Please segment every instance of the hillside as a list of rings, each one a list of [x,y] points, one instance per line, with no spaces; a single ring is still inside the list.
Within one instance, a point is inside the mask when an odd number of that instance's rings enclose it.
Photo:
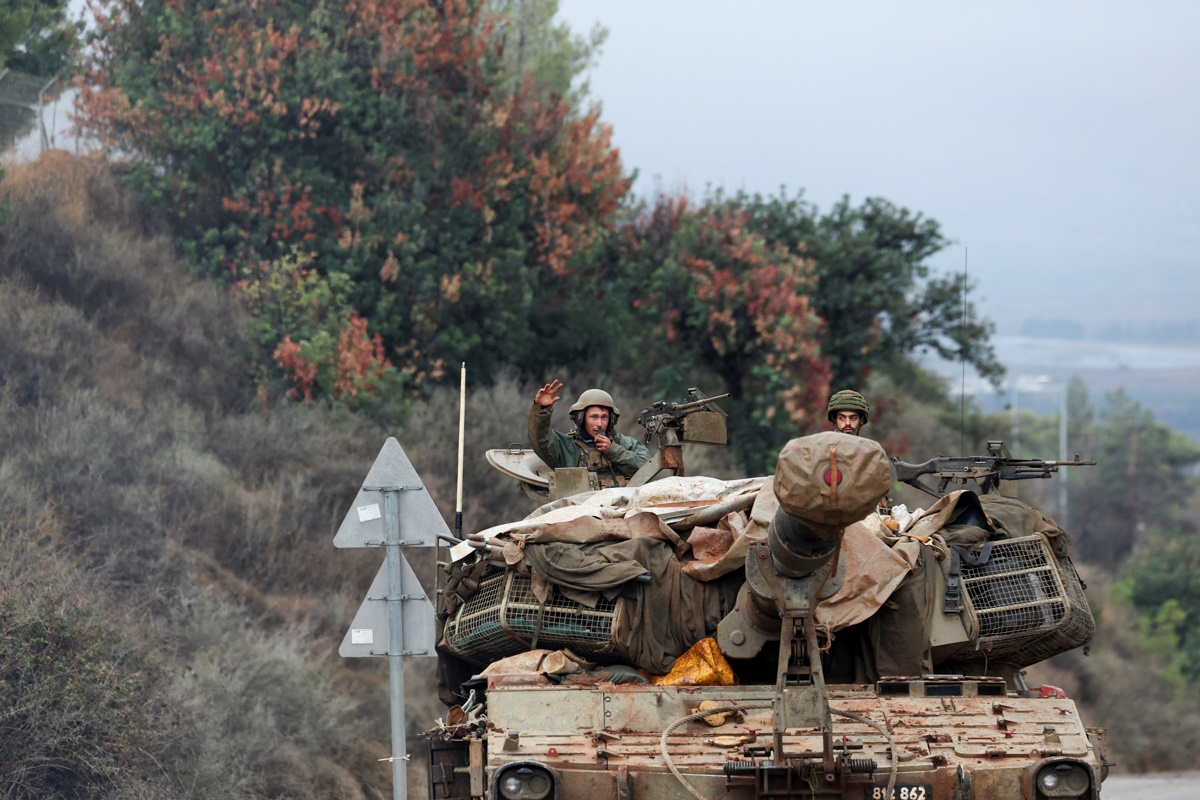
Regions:
[[[0,570],[5,588],[0,604],[0,708],[7,725],[25,735],[0,737],[0,795],[8,797],[378,797],[391,778],[376,759],[386,754],[386,721],[369,712],[382,675],[376,664],[346,664],[331,651],[374,569],[378,554],[350,552],[331,557],[332,521],[343,512],[386,433],[376,424],[267,396],[257,397],[238,354],[245,320],[220,288],[190,279],[103,162],[52,152],[6,177],[0,189],[9,204],[0,233],[0,372],[3,376],[0,421]]]
[[[0,797],[191,798],[232,797],[390,797],[386,696],[386,663],[338,658],[335,649],[383,556],[377,552],[332,550],[332,535],[386,436],[397,435],[448,519],[452,512],[457,396],[444,388],[412,406],[401,428],[333,404],[290,401],[285,386],[264,381],[253,360],[252,325],[223,287],[188,276],[156,215],[137,205],[108,163],[52,151],[0,181],[0,373],[0,719],[22,735],[0,735]],[[1131,768],[1195,767],[1197,702],[1187,684],[1167,683],[1138,636],[1132,611],[1109,600],[1108,572],[1100,572],[1091,593],[1102,630],[1089,660],[1076,653],[1036,674],[1066,683],[1095,724],[1110,726],[1115,760]],[[531,509],[529,500],[483,465],[481,450],[521,440],[532,387],[504,377],[472,391],[468,402],[466,528],[475,530]],[[923,453],[948,441],[937,411],[876,376],[872,394],[890,399],[874,434]],[[440,711],[431,691],[431,664],[423,661],[408,674],[410,744]],[[616,386],[617,404],[635,410],[648,390]],[[709,453],[704,472],[737,473],[724,455]],[[423,793],[416,767],[410,771],[413,797]],[[432,567],[427,553],[417,569],[426,579]],[[975,415],[972,440],[987,428]]]

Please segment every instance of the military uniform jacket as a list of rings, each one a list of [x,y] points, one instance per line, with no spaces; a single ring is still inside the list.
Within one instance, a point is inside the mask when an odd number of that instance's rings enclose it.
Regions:
[[[576,436],[577,430],[572,430],[570,434],[564,434],[551,428],[550,424],[553,406],[543,408],[533,403],[527,426],[527,435],[535,453],[551,468],[562,468],[579,466],[593,468],[588,465],[588,450],[605,459],[621,476],[630,477],[644,464],[650,460],[649,452],[645,445],[636,438],[613,432],[611,445],[606,454],[599,454],[594,448],[580,441]]]

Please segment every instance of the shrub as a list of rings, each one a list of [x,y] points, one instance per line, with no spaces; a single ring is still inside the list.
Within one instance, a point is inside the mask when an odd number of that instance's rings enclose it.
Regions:
[[[73,575],[72,563],[52,554],[53,518],[42,518],[40,527],[30,530],[7,523],[0,532],[0,796],[8,798],[97,798],[138,796],[173,797],[174,793],[150,754],[159,742],[160,720],[156,718],[155,684],[160,672],[133,641],[102,620],[97,605],[83,598],[93,596],[97,587]]]

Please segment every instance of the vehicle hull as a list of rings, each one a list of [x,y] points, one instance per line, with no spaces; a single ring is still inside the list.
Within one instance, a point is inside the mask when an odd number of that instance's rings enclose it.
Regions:
[[[525,679],[493,681],[487,690],[488,724],[486,739],[475,746],[473,786],[485,786],[497,798],[495,776],[517,763],[542,765],[554,773],[558,798],[645,798],[685,800],[691,796],[663,759],[661,733],[707,700],[723,705],[755,705],[713,727],[699,719],[674,728],[666,741],[669,759],[702,798],[817,797],[882,800],[891,770],[891,746],[883,731],[838,711],[879,723],[890,735],[898,755],[896,782],[898,800],[945,800],[973,798],[1037,798],[1034,779],[1045,765],[1075,763],[1087,770],[1093,784],[1081,797],[1097,798],[1105,768],[1099,731],[1085,729],[1073,702],[1063,698],[1018,697],[992,682],[984,686],[991,696],[978,696],[980,683],[938,677],[937,681],[895,680],[882,684],[828,686],[835,754],[858,767],[828,772],[822,768],[822,732],[818,729],[786,730],[782,742],[791,767],[771,768],[768,757],[772,740],[772,686],[706,687],[521,685]],[[432,797],[456,797],[447,784],[442,793],[431,783]],[[468,756],[459,772],[472,771]],[[920,696],[926,691],[944,696]]]

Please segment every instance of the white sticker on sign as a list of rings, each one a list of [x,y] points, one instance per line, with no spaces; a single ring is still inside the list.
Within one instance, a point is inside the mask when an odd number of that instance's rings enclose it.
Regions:
[[[467,541],[463,541],[451,547],[449,551],[451,556],[451,561],[456,561],[460,560],[473,552],[475,548]]]
[[[357,509],[359,521],[362,522],[381,518],[381,511],[378,503],[374,503],[366,506],[358,507]]]
[[[351,644],[373,644],[373,629],[351,629]]]

